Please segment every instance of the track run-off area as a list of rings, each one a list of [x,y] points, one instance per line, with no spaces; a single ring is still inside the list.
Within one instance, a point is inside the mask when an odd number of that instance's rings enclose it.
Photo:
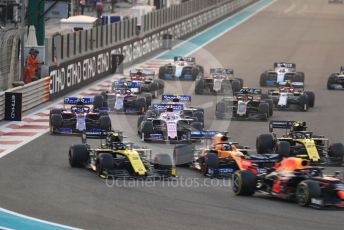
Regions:
[[[0,208],[0,228],[15,229],[72,229],[72,227],[86,229],[197,229],[294,229],[343,229],[344,223],[343,212],[332,210],[319,210],[299,207],[296,203],[282,201],[258,194],[252,197],[238,197],[233,194],[229,181],[205,178],[197,172],[186,168],[177,169],[178,178],[176,183],[161,182],[147,183],[136,182],[127,183],[102,180],[87,170],[70,168],[67,154],[70,145],[81,142],[80,137],[72,136],[51,136],[46,128],[42,133],[0,159]],[[244,85],[250,87],[259,87],[259,76],[263,71],[271,68],[274,62],[282,61],[296,63],[298,70],[305,72],[305,88],[315,92],[315,107],[306,112],[274,112],[273,120],[306,120],[310,131],[327,136],[332,142],[344,142],[344,124],[341,119],[344,108],[343,91],[327,91],[326,86],[327,78],[332,72],[336,72],[344,60],[343,5],[329,3],[325,0],[261,0],[201,33],[180,44],[172,50],[156,57],[154,61],[149,61],[139,66],[151,68],[158,68],[159,64],[176,55],[188,55],[195,56],[198,64],[203,65],[206,71],[213,67],[229,67],[234,69],[235,75],[244,79]],[[166,82],[165,93],[192,94],[192,105],[204,107],[206,111],[205,122],[209,130],[229,131],[232,140],[254,148],[256,136],[262,133],[268,132],[268,122],[221,121],[215,119],[215,104],[222,97],[194,95],[194,82]],[[141,143],[136,131],[137,115],[110,114],[113,128],[123,130],[130,141],[152,148],[154,152],[172,153],[173,145]],[[328,168],[328,173],[342,168]]]

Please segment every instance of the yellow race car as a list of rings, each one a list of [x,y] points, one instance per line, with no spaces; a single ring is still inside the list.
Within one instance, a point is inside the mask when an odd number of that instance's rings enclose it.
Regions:
[[[257,137],[256,144],[257,153],[262,154],[262,153],[283,152],[290,153],[289,156],[291,156],[309,160],[313,164],[338,165],[342,165],[344,160],[344,147],[342,143],[334,143],[330,144],[329,140],[323,136],[315,135],[310,131],[307,130],[306,121],[271,121],[269,127],[270,133],[262,134]],[[274,132],[274,129],[284,129],[286,130],[285,134],[281,136],[277,136],[276,132]]]
[[[101,178],[131,178],[156,178],[156,179],[173,177],[176,176],[176,171],[172,164],[172,158],[167,154],[156,154],[153,158],[152,150],[144,148],[134,148],[133,143],[123,143],[123,136],[121,131],[113,131],[107,132],[101,131],[99,132],[84,132],[82,136],[82,144],[76,144],[71,146],[68,153],[70,166],[86,168],[96,172]],[[101,143],[99,147],[93,148],[87,143],[87,139],[100,139]],[[105,143],[101,140],[105,139]]]

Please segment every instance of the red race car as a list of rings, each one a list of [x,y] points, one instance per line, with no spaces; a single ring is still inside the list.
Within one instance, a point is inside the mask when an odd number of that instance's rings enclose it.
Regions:
[[[333,177],[323,175],[322,168],[309,166],[309,161],[298,158],[290,157],[281,161],[279,166],[275,169],[271,169],[271,172],[259,175],[255,175],[252,171],[244,170],[238,171],[233,174],[232,187],[233,190],[236,195],[242,195],[251,196],[256,192],[260,192],[284,199],[294,200],[301,206],[311,206],[320,208],[329,207],[337,207],[344,208],[344,183],[338,177],[340,173],[336,173]]]

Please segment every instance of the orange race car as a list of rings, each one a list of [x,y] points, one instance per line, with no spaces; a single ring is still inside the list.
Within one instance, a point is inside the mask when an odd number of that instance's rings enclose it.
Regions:
[[[205,176],[218,177],[231,176],[236,170],[249,170],[256,174],[266,173],[267,169],[272,167],[282,159],[281,155],[276,153],[268,154],[253,154],[249,153],[250,149],[247,147],[241,146],[237,143],[233,142],[229,142],[229,138],[226,133],[205,131],[203,132],[198,132],[200,141],[193,144],[177,144],[174,149],[173,153],[175,165],[178,166],[189,166],[202,172]],[[196,136],[194,131],[193,135]]]
[[[303,159],[294,157],[290,157],[282,160],[279,165],[270,171],[271,172],[258,175],[252,173],[252,170],[241,170],[233,173],[232,188],[236,195],[252,195],[257,191],[287,200],[295,200],[300,206],[327,207],[344,207],[344,183],[339,178],[339,172],[332,176],[324,176],[322,173],[322,168],[310,166],[310,161]]]

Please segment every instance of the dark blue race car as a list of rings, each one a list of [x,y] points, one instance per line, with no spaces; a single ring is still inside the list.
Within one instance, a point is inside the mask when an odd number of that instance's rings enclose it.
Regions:
[[[50,110],[49,120],[50,130],[51,134],[70,134],[81,133],[84,131],[88,131],[111,130],[111,121],[107,112],[105,111],[93,111],[93,105],[94,101],[93,98],[83,97],[85,98],[69,97],[64,97],[64,108],[55,108]]]

